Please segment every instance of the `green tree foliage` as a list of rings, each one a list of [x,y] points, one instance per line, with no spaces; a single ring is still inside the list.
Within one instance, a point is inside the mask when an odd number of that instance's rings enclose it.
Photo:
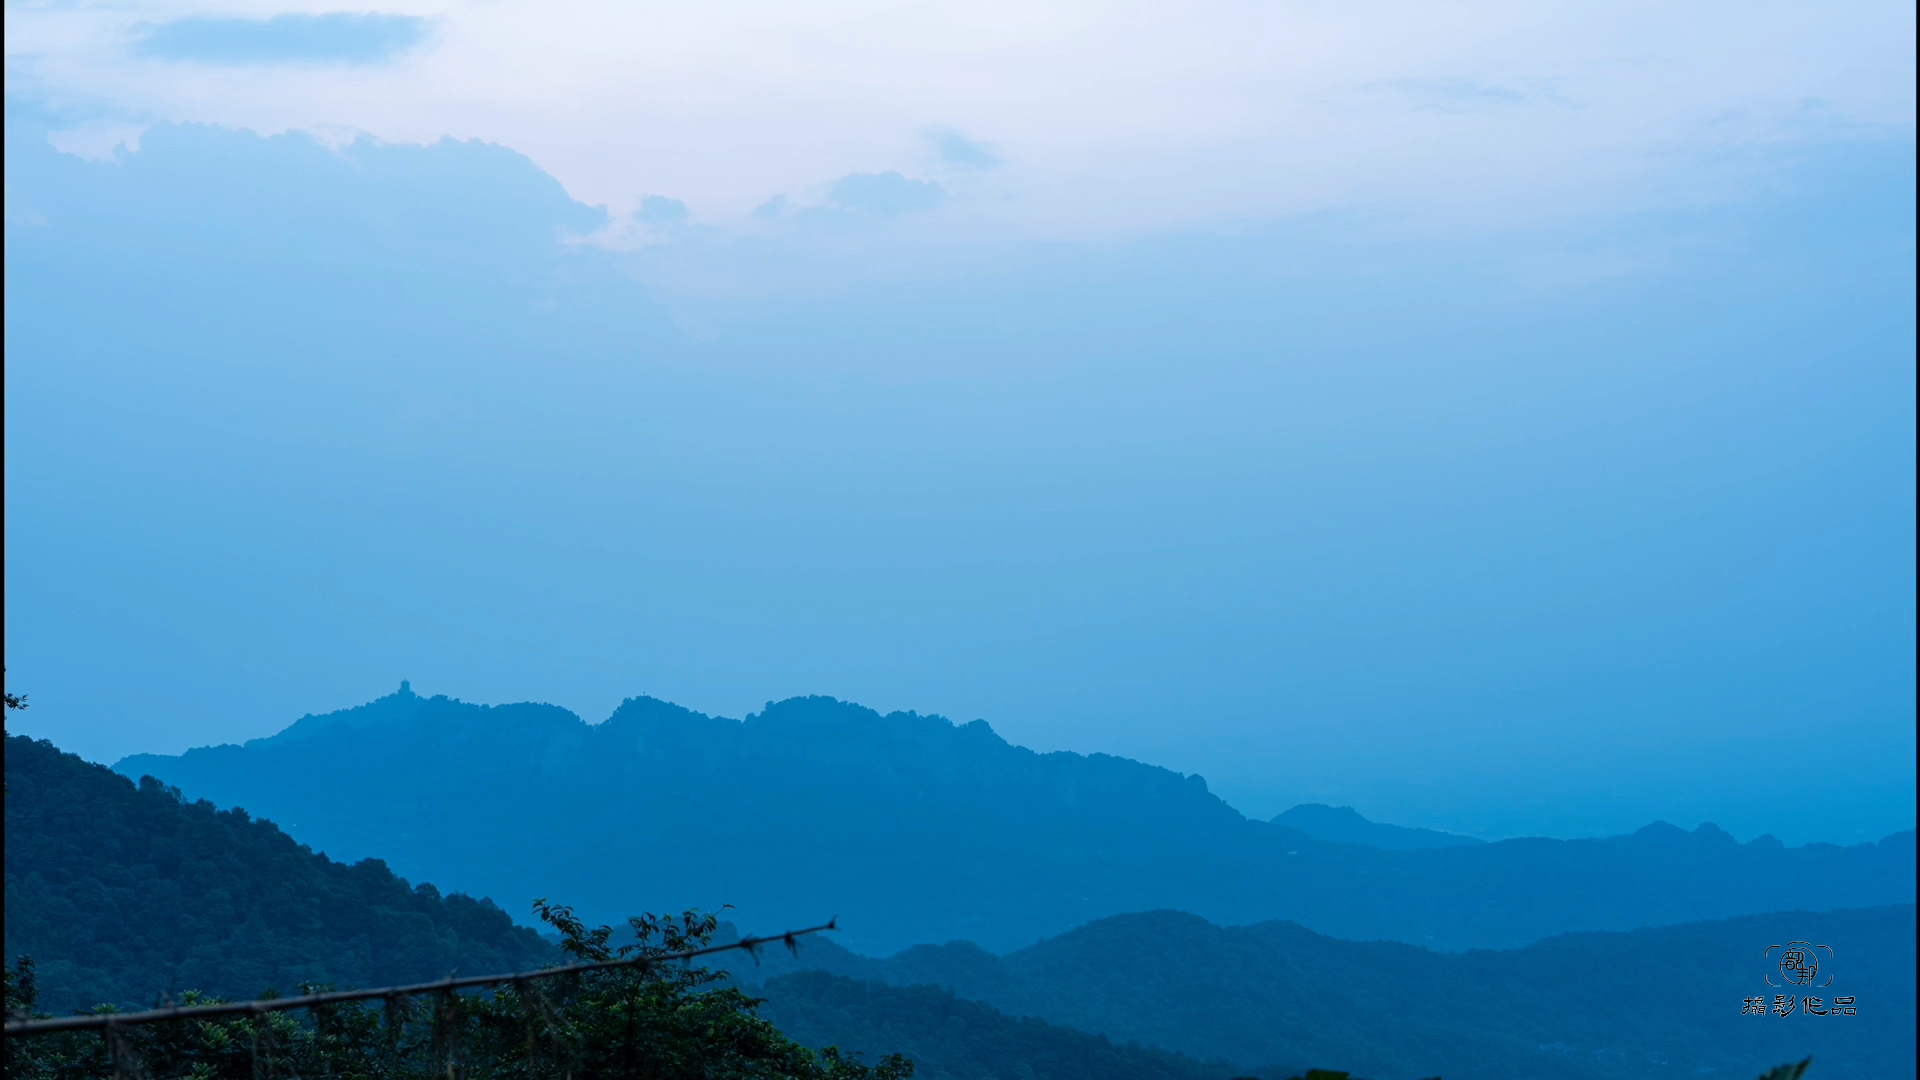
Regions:
[[[422,1001],[401,999],[384,1006],[355,1002],[248,1018],[177,1021],[129,1027],[111,1036],[74,1032],[7,1040],[6,1076],[39,1080],[113,1076],[118,1073],[233,1080],[263,1075],[482,1080],[546,1077],[665,1077],[707,1080],[905,1080],[913,1075],[912,1063],[895,1054],[870,1065],[832,1048],[814,1054],[755,1014],[757,1002],[716,972],[676,961],[532,979],[483,994],[445,994]],[[611,927],[587,928],[567,908],[541,903],[540,916],[561,935],[564,954],[580,962],[645,957],[705,946],[717,927],[712,916],[689,912],[677,918],[646,915],[629,920],[634,942],[613,949]],[[34,1010],[36,990],[32,961],[22,960],[5,975],[8,1014]]]
[[[0,715],[16,710],[25,710],[28,706],[27,695],[16,695],[9,690],[4,692],[4,710]]]
[[[378,860],[339,864],[296,843],[270,822],[192,802],[149,778],[137,786],[111,771],[20,735],[6,739],[5,949],[9,958],[30,955],[37,959],[40,1005],[63,1014],[104,1002],[137,1009],[187,987],[233,999],[305,983],[365,986],[432,980],[457,970],[468,974],[536,968],[558,959],[553,946],[532,929],[517,926],[491,901],[441,894],[430,884],[411,887]]]

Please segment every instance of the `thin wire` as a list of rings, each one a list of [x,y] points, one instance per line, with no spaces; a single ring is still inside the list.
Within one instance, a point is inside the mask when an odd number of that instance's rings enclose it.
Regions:
[[[798,937],[837,929],[837,919],[825,924],[764,937],[746,937],[732,943],[679,952],[590,963],[565,965],[536,971],[446,979],[418,984],[209,1005],[177,1006],[135,1013],[91,1014],[6,1022],[5,1035],[10,1038],[63,1031],[98,1029],[165,1022],[180,1019],[203,1018],[305,1008],[331,1003],[431,993],[448,993],[460,989],[571,975],[592,971],[635,967],[646,970],[660,964],[736,950],[754,953],[760,948],[779,941],[792,950]]]

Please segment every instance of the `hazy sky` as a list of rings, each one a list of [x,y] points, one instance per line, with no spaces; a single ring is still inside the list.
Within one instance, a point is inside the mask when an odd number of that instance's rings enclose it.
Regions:
[[[629,214],[648,192],[682,199],[702,221],[737,220],[778,192],[808,200],[845,173],[894,171],[949,180],[967,214],[1041,235],[1136,234],[1312,210],[1364,208],[1435,214],[1485,227],[1577,213],[1695,204],[1744,185],[1730,154],[1838,135],[1899,137],[1913,130],[1912,4],[1255,2],[914,4],[884,0],[718,3],[428,3],[330,23],[287,4],[10,4],[7,9],[8,85],[73,111],[55,142],[96,154],[153,120],[202,121],[272,133],[293,129],[414,142],[480,137],[526,153],[579,200]],[[238,18],[282,17],[252,32]]]
[[[1249,814],[1312,800],[1479,835],[1624,831],[1658,817],[1798,840],[1857,840],[1912,825],[1914,798],[1914,36],[1912,5],[1156,4],[481,5],[346,14],[270,5],[7,6],[6,566],[9,685],[34,701],[9,724],[99,760],[256,736],[397,685],[481,701],[552,700],[596,721],[633,693],[733,716],[807,692],[991,723],[1024,745],[1119,753],[1194,772]]]

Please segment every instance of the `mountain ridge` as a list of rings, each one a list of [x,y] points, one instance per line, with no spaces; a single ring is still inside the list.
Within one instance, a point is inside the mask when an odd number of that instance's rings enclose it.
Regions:
[[[820,696],[777,701],[742,720],[716,718],[651,698],[631,698],[597,726],[552,705],[479,706],[407,691],[246,744],[121,760],[119,771],[149,773],[196,795],[270,815],[300,839],[344,857],[378,852],[406,872],[489,895],[565,894],[593,918],[618,919],[623,909],[732,906],[759,931],[841,914],[853,948],[881,955],[926,940],[966,939],[1007,950],[1116,912],[1178,908],[1231,924],[1283,917],[1343,938],[1384,937],[1446,949],[1513,946],[1568,929],[1617,929],[1747,913],[1769,892],[1781,907],[1833,908],[1912,900],[1913,832],[1896,833],[1877,844],[1783,846],[1766,836],[1741,845],[1715,827],[1685,831],[1662,824],[1602,840],[1523,839],[1405,851],[1321,841],[1284,825],[1249,819],[1207,790],[1203,778],[1108,755],[1034,751],[1007,742],[982,721],[963,724],[907,711],[887,714]],[[558,836],[543,827],[551,819],[570,823]]]
[[[742,728],[769,719],[786,720],[789,714],[778,707],[798,702],[841,705],[883,722],[924,722],[987,737],[1012,750],[1037,757],[1119,762],[1176,776],[1246,820],[1258,822],[1211,793],[1202,777],[1099,751],[1035,751],[1006,741],[983,719],[960,723],[935,714],[900,711],[886,714],[824,695],[810,695],[766,703],[764,710],[737,720],[701,713],[645,694],[625,699],[606,719],[595,723],[562,706],[532,702],[491,705],[472,703],[445,695],[425,696],[414,693],[406,679],[396,692],[367,703],[324,714],[307,713],[277,733],[233,743],[193,747],[176,755],[141,753],[125,755],[109,767],[134,779],[149,766],[235,751],[288,746],[337,727],[370,731],[414,719],[435,704],[476,711],[480,714],[552,723],[556,734],[567,736],[641,723],[662,727],[676,723],[683,731],[701,725],[735,725]],[[1400,850],[1411,848],[1473,845],[1496,842],[1446,831],[1371,821],[1350,807],[1305,802],[1264,820],[1269,824],[1316,840]],[[676,739],[649,739],[656,731],[642,733],[633,743],[639,748],[674,746]],[[1625,836],[1680,827],[1658,819]],[[1733,837],[1709,821],[1692,831]],[[1739,843],[1780,844],[1769,833]],[[1502,840],[1563,839],[1525,834]],[[1843,846],[1814,841],[1799,846]],[[1888,836],[1898,836],[1914,830],[1900,830]],[[885,730],[876,724],[868,732]]]
[[[1293,828],[1325,842],[1352,843],[1395,850],[1467,845],[1483,843],[1480,839],[1433,829],[1413,828],[1371,821],[1361,815],[1352,807],[1312,803],[1297,805],[1269,819],[1272,824]]]

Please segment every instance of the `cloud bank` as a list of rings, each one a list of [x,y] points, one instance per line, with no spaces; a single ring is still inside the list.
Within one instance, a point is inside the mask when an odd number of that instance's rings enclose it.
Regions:
[[[1852,138],[1910,138],[1913,128],[1914,8],[1885,0],[1843,4],[1420,4],[1107,3],[923,5],[851,0],[802,5],[725,0],[699,5],[480,3],[401,5],[381,16],[292,13],[277,4],[231,3],[218,15],[178,5],[8,7],[8,90],[58,102],[74,122],[202,121],[263,132],[349,130],[400,143],[476,137],[523,151],[582,201],[629,215],[647,193],[683,200],[698,223],[744,222],[774,195],[819,206],[838,177],[890,173],[943,186],[955,235],[1002,227],[1031,237],[1123,237],[1335,211],[1399,215],[1424,228],[1526,227],[1571,216],[1709,205],[1763,191],[1776,175],[1774,149]]]

